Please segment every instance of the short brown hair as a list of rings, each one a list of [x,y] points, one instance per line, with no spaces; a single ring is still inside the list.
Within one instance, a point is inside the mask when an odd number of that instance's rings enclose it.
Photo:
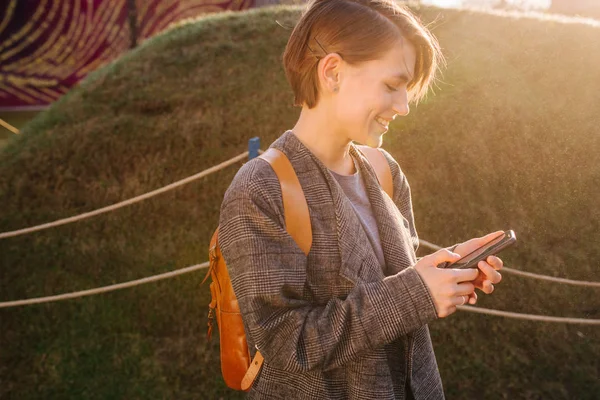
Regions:
[[[287,78],[293,90],[295,98],[294,104],[299,106],[306,104],[310,109],[317,105],[319,95],[317,69],[318,61],[328,53],[338,53],[348,64],[355,65],[382,57],[398,39],[399,35],[412,43],[416,50],[416,61],[414,78],[408,84],[409,98],[416,103],[425,96],[440,64],[445,63],[440,47],[436,39],[411,11],[392,0],[311,0],[289,38],[283,57],[283,64]]]

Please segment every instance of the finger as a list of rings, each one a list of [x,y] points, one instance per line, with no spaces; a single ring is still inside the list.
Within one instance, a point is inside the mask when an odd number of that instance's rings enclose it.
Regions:
[[[504,233],[503,231],[497,231],[488,234],[481,237],[474,238],[467,241],[465,244],[474,245],[476,249],[477,248],[480,247],[498,237],[505,234]]]
[[[455,295],[458,296],[466,295],[467,296],[474,292],[475,287],[472,283],[468,282],[464,282],[456,285]]]
[[[488,234],[480,238],[483,242],[487,242],[492,240],[502,235],[504,235],[504,231],[499,230],[501,231],[496,231]]]
[[[474,292],[469,296],[469,300],[468,303],[472,305],[476,304],[478,298],[476,292]]]
[[[475,268],[469,268],[465,269],[452,269],[453,273],[454,280],[457,282],[469,282],[475,280],[479,274],[479,270]]]
[[[454,262],[461,258],[460,255],[452,252],[447,249],[441,249],[423,258],[427,258],[428,263],[432,264],[434,266],[447,262]]]
[[[483,283],[485,279],[481,278],[478,278],[472,282],[477,289],[483,290]]]
[[[446,307],[444,311],[439,313],[438,316],[441,318],[446,317],[454,313],[457,309],[455,305],[450,305],[452,306]]]
[[[469,297],[468,295],[465,295],[461,296],[455,296],[451,298],[451,302],[454,306],[458,306],[466,304],[468,301]]]
[[[489,280],[485,280],[484,282],[483,280],[480,290],[487,294],[491,294],[494,290],[495,288],[493,284]]]
[[[500,270],[503,266],[503,261],[499,258],[495,256],[489,256],[486,261],[489,264],[496,270]]]
[[[491,265],[484,261],[480,261],[477,266],[478,266],[479,270],[485,275],[485,279],[489,280],[493,283],[496,284],[500,282],[502,278],[501,274],[494,269]]]

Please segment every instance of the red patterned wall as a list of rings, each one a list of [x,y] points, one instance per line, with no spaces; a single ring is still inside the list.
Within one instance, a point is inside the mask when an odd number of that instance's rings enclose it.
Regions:
[[[2,0],[0,4],[0,109],[13,109],[45,106],[57,99],[91,71],[116,58],[130,47],[132,41],[129,22],[128,0]],[[137,42],[141,41],[165,29],[171,24],[186,18],[195,17],[205,13],[227,10],[242,10],[251,7],[255,0],[135,0],[137,12]]]

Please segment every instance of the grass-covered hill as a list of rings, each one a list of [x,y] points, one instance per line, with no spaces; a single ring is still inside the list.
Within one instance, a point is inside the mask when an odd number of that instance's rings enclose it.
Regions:
[[[435,94],[394,125],[383,144],[399,161],[411,183],[420,237],[446,246],[495,229],[514,228],[520,244],[504,256],[506,264],[524,270],[575,279],[600,281],[600,213],[598,202],[600,179],[600,68],[599,26],[430,8],[419,11],[439,38],[449,64]],[[0,152],[0,231],[14,230],[106,206],[181,179],[245,151],[249,137],[260,136],[263,149],[293,124],[300,110],[291,106],[292,98],[279,61],[290,31],[278,25],[293,26],[299,9],[283,7],[211,16],[157,37],[96,73],[25,127]],[[209,287],[199,287],[201,273],[82,299],[0,310],[0,399],[193,399],[240,398],[241,394],[228,391],[220,379],[217,341],[204,344]],[[102,216],[29,235],[0,240],[0,301],[58,294],[135,279],[206,261],[210,235],[217,224],[220,201],[238,165],[163,195]],[[512,320],[460,312],[430,326],[448,399],[593,399],[600,391],[600,327]],[[570,287],[506,275],[493,296],[481,299],[480,306],[521,312],[600,319],[599,289]]]

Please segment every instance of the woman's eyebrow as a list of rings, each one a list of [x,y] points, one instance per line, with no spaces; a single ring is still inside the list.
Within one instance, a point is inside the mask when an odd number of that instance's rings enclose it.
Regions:
[[[410,79],[406,74],[402,73],[392,76],[392,79],[395,79],[399,81],[406,82],[406,83],[410,81]]]

